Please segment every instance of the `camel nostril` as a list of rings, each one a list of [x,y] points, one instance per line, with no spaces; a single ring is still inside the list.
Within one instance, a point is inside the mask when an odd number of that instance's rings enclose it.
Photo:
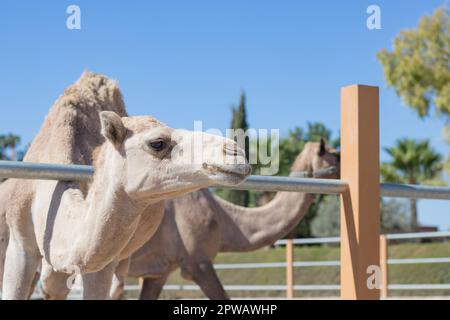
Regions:
[[[246,175],[250,175],[252,171],[252,169],[251,165],[247,165],[245,171],[244,175],[245,174]]]
[[[223,152],[227,155],[235,156],[239,155],[239,149],[237,145],[238,144],[234,144],[226,143],[223,146]]]

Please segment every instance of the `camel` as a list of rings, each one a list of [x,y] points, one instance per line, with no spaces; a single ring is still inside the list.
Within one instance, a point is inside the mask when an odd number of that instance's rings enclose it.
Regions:
[[[121,261],[116,270],[111,292],[112,299],[120,299],[123,295],[124,279],[128,276],[143,278],[140,299],[157,299],[170,273],[180,267],[182,277],[197,283],[206,296],[211,299],[229,299],[216,273],[212,262],[218,252],[242,252],[255,250],[271,244],[284,236],[301,221],[316,195],[291,192],[278,192],[273,200],[261,207],[247,208],[232,204],[214,195],[208,189],[203,189],[166,202],[166,212],[158,229],[152,238],[131,256],[131,261],[127,259]],[[324,172],[321,178],[337,178],[339,174],[339,156],[335,149],[327,147],[322,139],[320,143],[308,142],[293,164],[291,170],[291,176],[301,176],[305,173]],[[324,170],[335,166],[336,172]]]
[[[240,183],[250,174],[251,168],[245,159],[245,152],[229,139],[204,133],[173,129],[149,116],[127,116],[120,91],[115,82],[101,75],[85,72],[78,81],[67,89],[50,110],[39,132],[31,144],[23,161],[93,165],[95,173],[91,181],[86,183],[40,180],[8,179],[0,185],[0,217],[6,218],[7,230],[3,227],[0,239],[3,243],[8,242],[4,265],[2,299],[24,299],[28,297],[38,266],[42,262],[42,273],[48,282],[67,286],[67,280],[75,273],[82,274],[85,299],[107,299],[113,273],[118,262],[128,256],[152,237],[162,219],[165,200],[216,184],[233,185]],[[201,143],[200,154],[194,154],[196,160],[192,161],[192,147],[197,141]]]

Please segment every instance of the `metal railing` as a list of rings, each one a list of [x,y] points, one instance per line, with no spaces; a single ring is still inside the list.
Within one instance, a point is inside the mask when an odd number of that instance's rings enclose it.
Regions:
[[[214,264],[214,268],[218,270],[233,270],[271,268],[287,268],[287,262],[281,262],[257,263],[232,263]],[[387,264],[392,265],[419,264],[441,264],[446,263],[450,264],[450,255],[449,257],[417,258],[387,259]],[[422,283],[420,284],[388,284],[388,290],[412,290],[450,290],[450,283],[427,284]],[[387,239],[410,239],[433,238],[450,238],[450,231],[445,232],[423,232],[392,234],[385,234]],[[226,291],[285,291],[287,286],[283,284],[277,285],[262,285],[258,284],[252,285],[224,285]],[[293,291],[336,291],[340,290],[340,284],[304,284],[300,285],[293,285]],[[312,267],[340,267],[340,260],[326,260],[324,261],[293,261],[293,267],[299,268]],[[301,245],[312,244],[319,244],[340,243],[340,237],[325,237],[323,238],[312,238],[292,239],[292,243]],[[193,285],[170,284],[165,286],[163,290],[174,291],[197,291],[201,289],[197,286]],[[139,290],[139,286],[133,285],[128,285],[125,290],[132,291]],[[275,243],[276,246],[285,246],[288,240],[280,240]]]
[[[90,180],[94,173],[94,170],[92,166],[65,164],[34,163],[14,161],[8,161],[0,160],[0,178],[32,179],[47,180],[74,181]]]
[[[278,191],[286,191],[325,194],[340,194],[348,190],[348,183],[342,180],[288,177],[268,176],[251,176],[239,186],[219,186],[217,187],[243,190]],[[13,161],[0,161],[0,178],[39,179],[48,180],[77,181],[88,180],[92,178],[94,171],[92,166],[55,164],[32,163]],[[403,184],[388,184],[384,183],[380,185],[381,192],[381,196],[386,197],[398,197],[430,199],[443,199],[450,200],[450,187],[430,186]]]

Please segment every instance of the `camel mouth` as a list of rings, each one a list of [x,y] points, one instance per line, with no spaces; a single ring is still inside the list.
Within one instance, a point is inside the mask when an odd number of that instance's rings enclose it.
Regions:
[[[238,184],[242,182],[250,175],[252,170],[250,164],[228,165],[214,165],[203,163],[202,168],[210,174],[210,179],[215,180],[219,180],[221,184],[229,184],[233,185]]]

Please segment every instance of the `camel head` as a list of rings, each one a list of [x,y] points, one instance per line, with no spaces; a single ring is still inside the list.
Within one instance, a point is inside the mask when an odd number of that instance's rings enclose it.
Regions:
[[[215,184],[234,185],[241,183],[251,172],[251,167],[246,160],[244,151],[233,141],[219,136],[193,131],[173,129],[149,116],[119,117],[115,112],[103,111],[100,115],[102,133],[106,140],[102,147],[102,161],[113,161],[114,165],[109,174],[115,176],[119,179],[124,191],[133,198],[161,200],[173,197]]]
[[[291,168],[291,172],[306,172],[314,176],[320,172],[325,172],[316,177],[333,179],[340,178],[340,154],[336,149],[326,145],[326,144],[323,138],[320,142],[307,142],[304,147],[301,153],[298,155]],[[328,172],[326,170],[333,167],[337,170]]]

